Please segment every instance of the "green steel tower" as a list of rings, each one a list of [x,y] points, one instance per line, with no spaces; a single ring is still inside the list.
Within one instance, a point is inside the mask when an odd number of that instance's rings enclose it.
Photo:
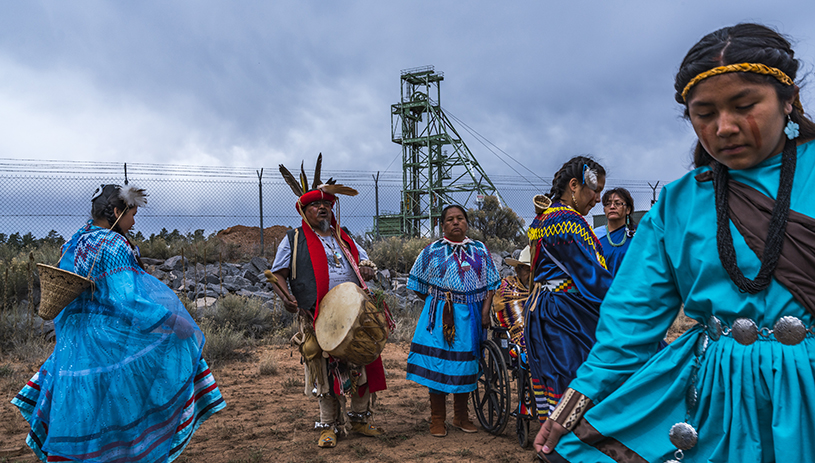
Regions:
[[[496,195],[504,203],[497,190],[459,135],[441,107],[440,98],[440,83],[444,78],[443,73],[435,73],[433,65],[401,71],[401,102],[391,106],[391,122],[392,142],[402,145],[403,181],[401,211],[399,216],[381,217],[391,223],[391,233],[396,232],[393,221],[398,220],[401,234],[411,236],[441,236],[442,229],[440,219],[442,209],[448,204],[457,203],[467,206],[471,199],[479,200],[488,195]]]

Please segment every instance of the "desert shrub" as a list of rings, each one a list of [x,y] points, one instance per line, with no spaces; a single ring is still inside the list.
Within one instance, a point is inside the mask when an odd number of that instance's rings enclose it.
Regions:
[[[267,353],[261,360],[259,364],[259,374],[263,376],[277,375],[279,370],[277,361],[273,354]]]
[[[231,323],[219,324],[211,319],[204,319],[198,324],[204,334],[206,339],[203,351],[203,356],[211,365],[221,361],[232,360],[241,357],[240,349],[248,346],[248,341],[240,331],[234,329]]]
[[[228,324],[237,332],[248,338],[259,338],[275,329],[280,325],[280,321],[275,312],[265,307],[259,298],[250,298],[229,294],[204,310],[203,318],[210,320],[219,326]]]
[[[395,317],[395,328],[388,339],[389,342],[396,343],[411,342],[413,338],[420,313],[413,313],[405,312],[401,317]]]
[[[42,364],[54,350],[55,341],[46,339],[46,336],[35,332],[35,333],[26,336],[22,336],[15,341],[9,353],[11,357],[22,363],[30,365],[35,365]]]
[[[0,354],[8,354],[22,361],[31,358],[36,360],[43,356],[41,348],[34,346],[34,344],[43,344],[49,354],[54,345],[46,346],[46,330],[43,329],[43,320],[35,314],[29,304],[17,303],[0,312]]]
[[[139,248],[143,257],[159,259],[166,259],[170,257],[183,254],[190,261],[204,264],[209,263],[215,263],[220,260],[227,261],[233,261],[242,257],[238,251],[239,245],[232,243],[226,243],[212,233],[208,238],[203,235],[204,231],[200,230],[184,235],[176,230],[169,232],[164,228],[159,234],[154,234],[145,239],[140,233],[133,237],[134,242]]]
[[[416,258],[427,245],[432,241],[430,238],[416,237],[408,239],[400,237],[388,237],[373,242],[368,253],[370,259],[377,264],[380,269],[388,269],[395,272],[404,273],[408,272],[411,268]]]
[[[493,196],[486,196],[483,205],[478,209],[472,209],[468,210],[468,224],[471,231],[476,230],[480,232],[482,237],[488,240],[495,238],[512,242],[512,249],[526,245],[526,236],[524,230],[524,220],[515,213],[511,208],[501,206],[497,197]],[[500,242],[494,241],[494,247],[498,246]]]
[[[298,323],[294,317],[290,321],[282,323],[279,327],[264,338],[265,343],[272,345],[291,345],[291,339],[299,330]]]
[[[5,243],[0,245],[0,310],[7,309],[20,301],[28,299],[29,289],[38,295],[39,289],[39,279],[36,269],[36,263],[43,263],[56,266],[60,258],[61,240],[44,238],[30,243],[27,239],[28,244],[21,246]]]
[[[485,236],[480,230],[475,230],[471,228],[468,231],[467,235],[472,239],[480,241],[487,247],[489,251],[499,253],[503,251],[510,252],[526,245],[526,241],[521,245],[514,241],[490,235]]]

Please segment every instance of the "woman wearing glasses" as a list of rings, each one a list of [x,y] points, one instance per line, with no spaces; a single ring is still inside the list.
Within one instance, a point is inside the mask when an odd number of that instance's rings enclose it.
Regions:
[[[634,235],[636,227],[636,222],[632,216],[634,209],[634,202],[629,191],[624,188],[614,188],[605,192],[602,198],[602,202],[607,219],[606,232],[603,236],[598,235],[608,270],[614,276],[621,263]]]

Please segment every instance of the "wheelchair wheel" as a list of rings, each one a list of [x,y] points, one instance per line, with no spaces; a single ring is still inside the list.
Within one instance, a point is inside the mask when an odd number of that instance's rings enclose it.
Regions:
[[[529,444],[529,439],[530,425],[529,420],[524,417],[518,417],[516,421],[516,430],[519,443],[522,448],[527,448]]]
[[[506,364],[500,348],[491,340],[482,342],[480,364],[482,370],[477,382],[477,388],[472,394],[472,399],[477,418],[483,428],[492,434],[497,435],[502,433],[507,425],[510,412],[511,401],[510,396],[511,394]]]
[[[527,448],[529,444],[530,420],[534,418],[536,407],[535,409],[534,399],[529,377],[527,370],[520,368],[518,376],[518,412],[516,416],[516,430],[519,443],[522,448]],[[522,412],[532,413],[531,416]]]

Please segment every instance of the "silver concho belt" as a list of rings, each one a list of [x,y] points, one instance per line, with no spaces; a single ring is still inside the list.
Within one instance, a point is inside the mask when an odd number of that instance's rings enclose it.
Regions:
[[[785,316],[780,318],[771,329],[767,327],[758,328],[757,324],[749,318],[737,318],[730,327],[725,324],[716,316],[711,316],[706,325],[706,331],[712,341],[716,341],[722,336],[732,336],[734,340],[743,345],[750,345],[758,340],[759,336],[770,339],[772,334],[777,341],[785,345],[795,345],[800,343],[806,338],[807,334],[815,334],[815,324],[807,328],[801,319],[794,316]]]

